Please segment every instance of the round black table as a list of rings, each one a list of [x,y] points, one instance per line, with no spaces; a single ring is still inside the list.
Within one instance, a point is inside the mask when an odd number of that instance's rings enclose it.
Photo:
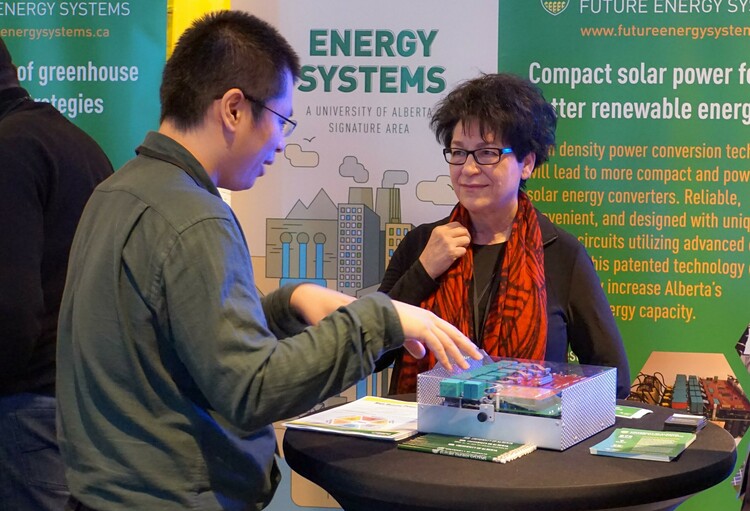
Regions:
[[[470,460],[397,449],[395,442],[324,433],[287,429],[283,441],[285,459],[293,470],[322,487],[347,511],[389,510],[408,511],[475,511],[495,509],[504,511],[665,510],[673,509],[691,495],[720,483],[733,472],[736,459],[736,449],[733,437],[723,429],[710,423],[699,433],[695,442],[673,462],[662,462],[627,459],[590,455],[589,447],[607,437],[616,426],[661,430],[663,422],[674,410],[630,401],[618,401],[619,404],[647,408],[654,411],[641,419],[616,419],[615,425],[561,452],[540,449],[506,464]]]

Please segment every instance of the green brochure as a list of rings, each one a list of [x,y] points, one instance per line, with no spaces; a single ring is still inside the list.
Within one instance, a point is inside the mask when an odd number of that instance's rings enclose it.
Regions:
[[[672,461],[690,445],[697,438],[695,433],[672,431],[660,431],[625,428],[617,428],[608,438],[590,447],[591,454],[609,456],[656,461]]]

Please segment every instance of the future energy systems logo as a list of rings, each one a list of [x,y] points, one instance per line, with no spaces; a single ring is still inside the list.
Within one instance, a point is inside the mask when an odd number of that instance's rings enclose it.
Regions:
[[[571,0],[540,0],[543,7],[548,13],[556,16],[564,11],[568,6]]]

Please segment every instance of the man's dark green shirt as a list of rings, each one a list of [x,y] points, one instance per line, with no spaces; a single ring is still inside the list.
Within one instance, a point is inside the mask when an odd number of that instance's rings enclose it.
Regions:
[[[274,459],[276,440],[271,423],[303,412],[368,375],[382,352],[402,345],[404,335],[391,301],[384,294],[375,293],[331,314],[317,326],[305,328],[288,304],[293,288],[283,288],[259,299],[253,279],[250,255],[238,222],[201,165],[187,150],[168,137],[152,131],[138,150],[138,155],[96,189],[83,214],[74,241],[59,322],[58,363],[59,435],[71,493],[88,506],[114,511],[192,509],[211,510],[260,509],[270,501],[279,478]]]

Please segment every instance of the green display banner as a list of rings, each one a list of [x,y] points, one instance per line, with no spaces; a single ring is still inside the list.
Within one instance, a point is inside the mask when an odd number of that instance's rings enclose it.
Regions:
[[[655,386],[675,386],[674,372],[725,381],[735,390],[749,378],[734,346],[750,320],[747,300],[750,283],[750,195],[747,188],[750,177],[750,51],[749,2],[738,0],[687,1],[677,0],[501,0],[499,16],[499,69],[518,73],[538,84],[559,112],[556,154],[527,183],[532,202],[558,224],[576,235],[589,251],[622,333],[636,384],[642,378]],[[735,491],[728,482],[684,504],[680,509],[739,509]],[[656,352],[695,354],[681,366],[662,356],[660,365],[643,368]],[[729,366],[720,374],[701,356],[720,353]],[[738,417],[748,420],[747,398],[738,391]],[[720,391],[704,398],[707,406],[720,409]],[[739,440],[747,425],[731,432]],[[739,459],[744,462],[745,448],[739,448]]]
[[[134,151],[147,131],[158,127],[159,107],[158,91],[160,76],[166,57],[167,0],[133,2],[102,1],[94,2],[0,2],[0,34],[13,56],[21,83],[35,99],[49,102],[98,141],[117,168],[134,155]]]

